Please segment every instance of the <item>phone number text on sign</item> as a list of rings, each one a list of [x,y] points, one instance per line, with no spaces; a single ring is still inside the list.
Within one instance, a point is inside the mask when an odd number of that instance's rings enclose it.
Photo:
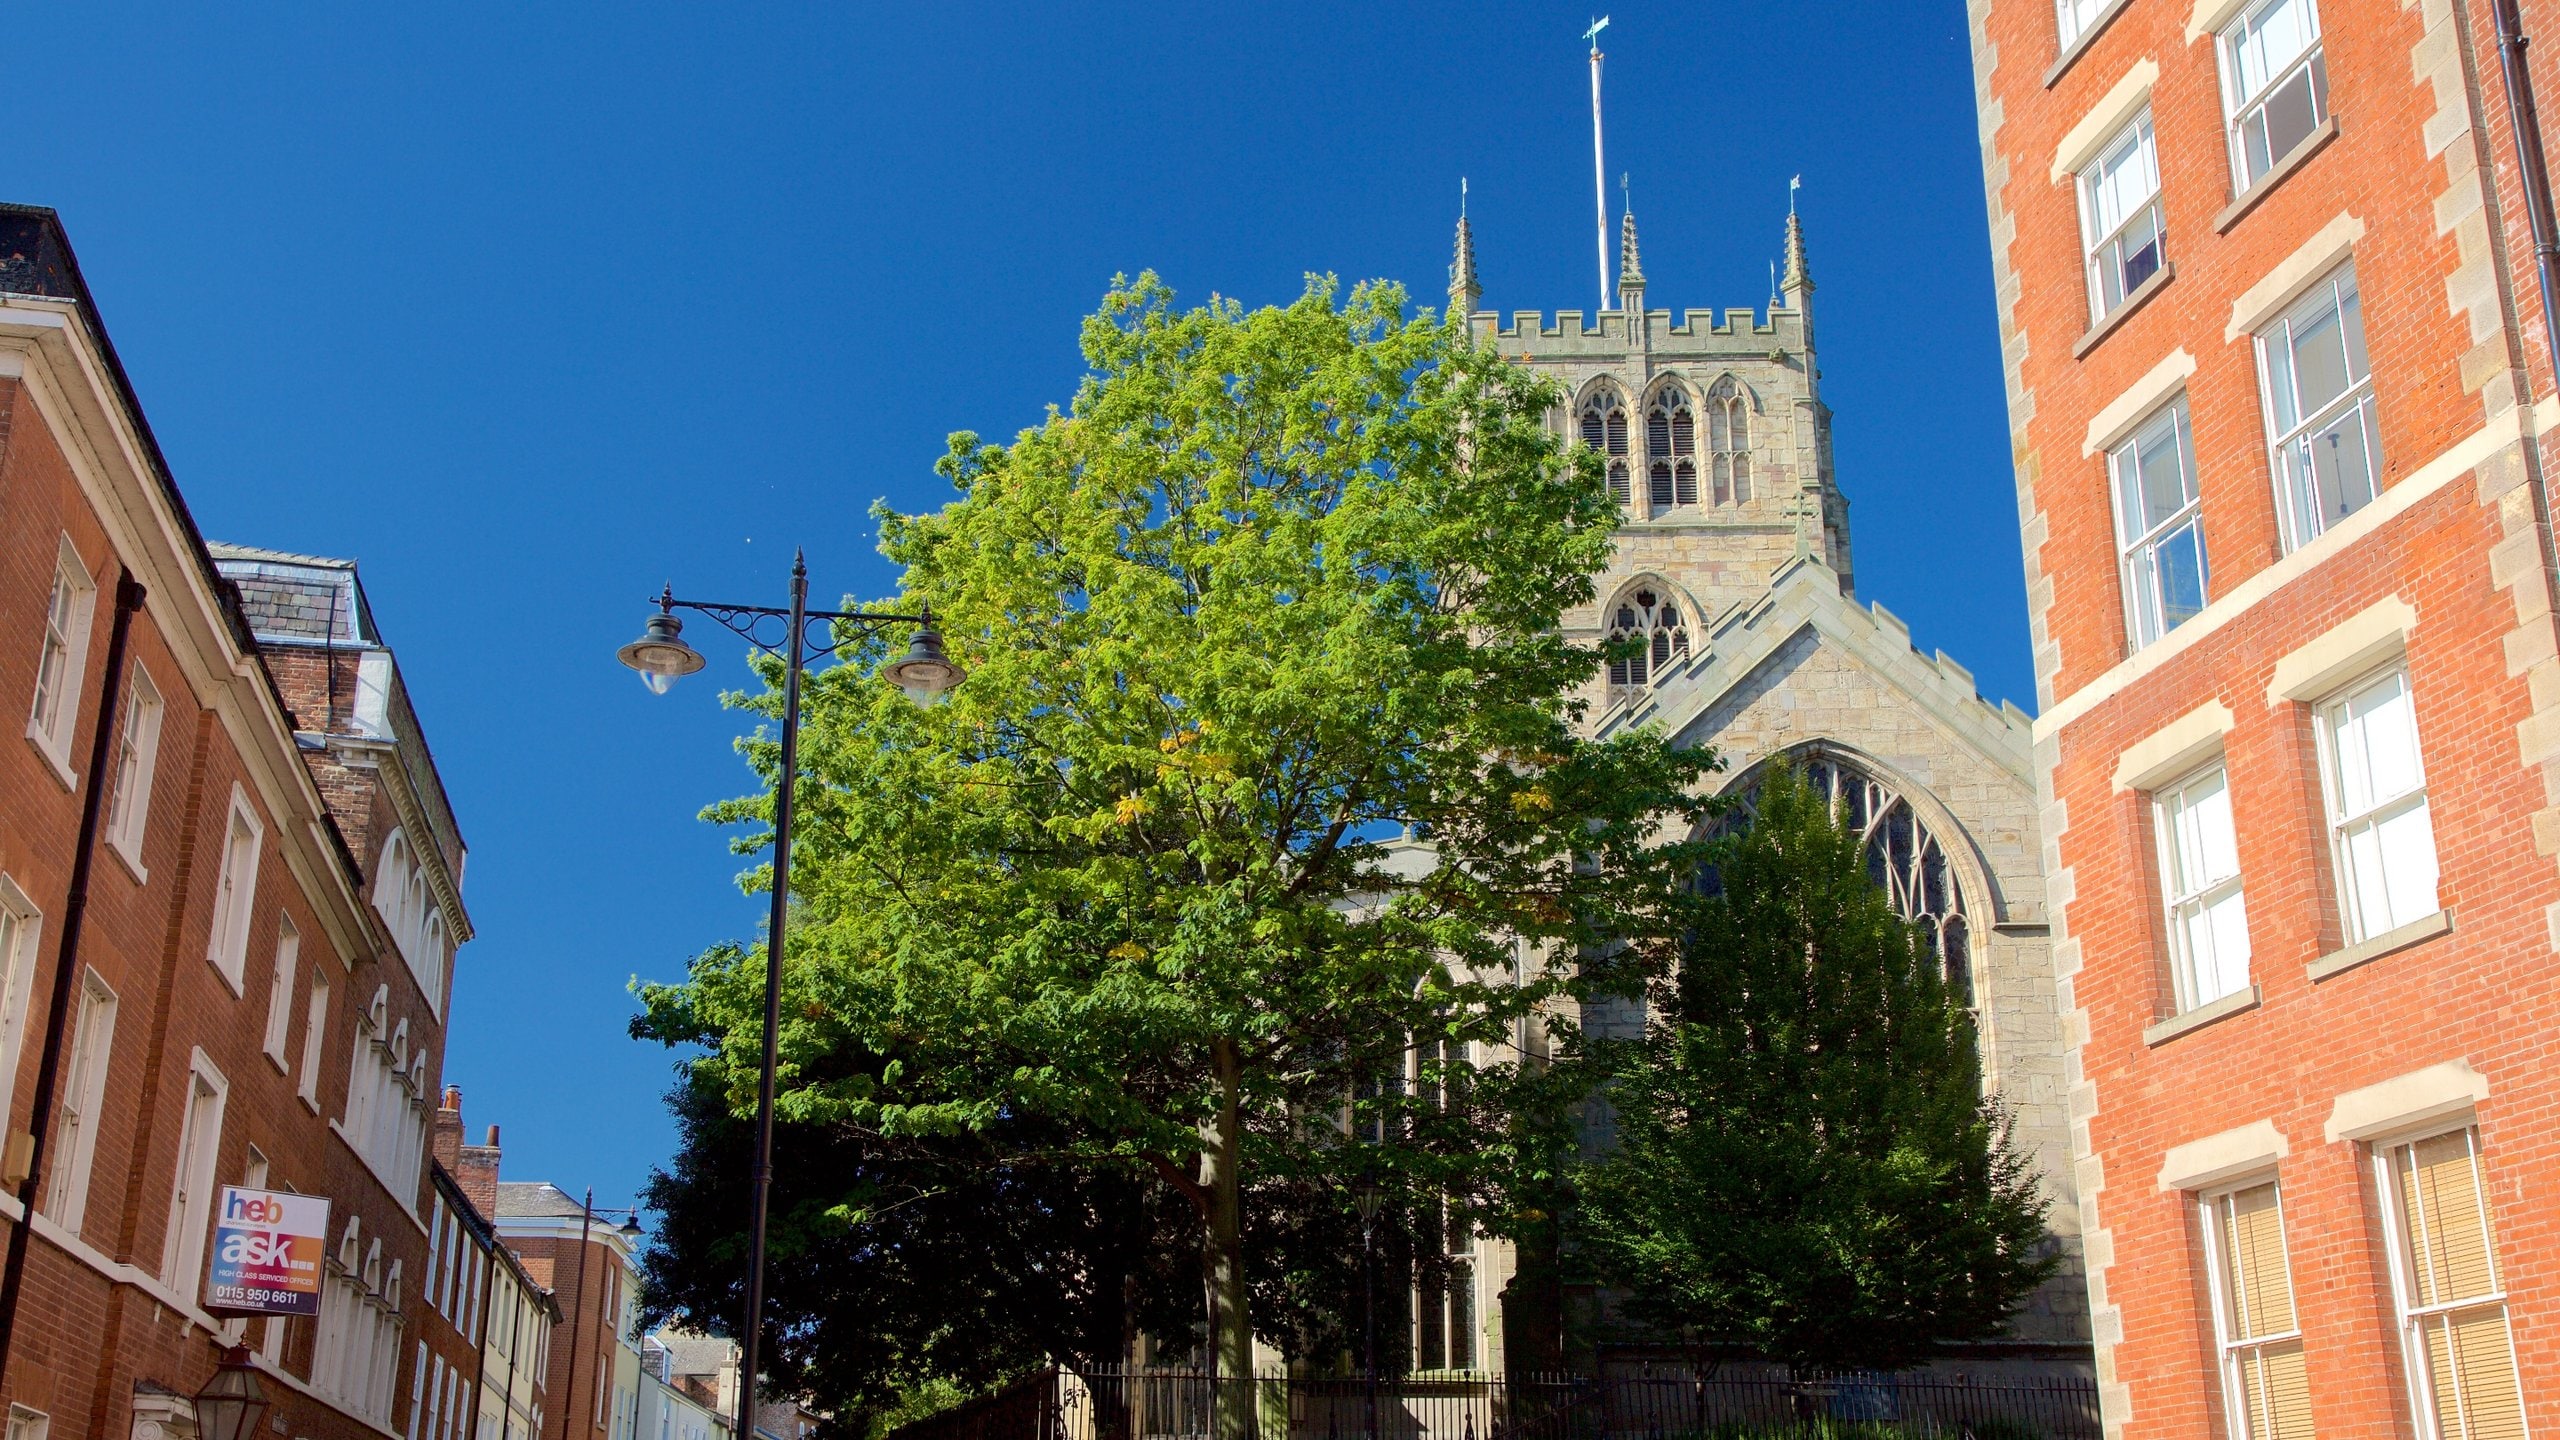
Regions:
[[[216,1220],[204,1301],[208,1310],[241,1315],[312,1315],[317,1314],[329,1203],[321,1197],[225,1186]]]

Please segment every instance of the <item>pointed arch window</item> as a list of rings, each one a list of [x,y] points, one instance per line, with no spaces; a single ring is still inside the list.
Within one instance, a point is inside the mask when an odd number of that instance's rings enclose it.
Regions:
[[[1839,755],[1817,751],[1800,762],[1807,783],[1830,800],[1837,823],[1863,839],[1869,874],[1899,916],[1920,926],[1934,948],[1950,985],[1965,1003],[1971,1004],[1970,935],[1966,903],[1945,844],[1921,821],[1910,801],[1892,787]],[[1755,782],[1719,826],[1725,830],[1749,824],[1759,791]]]
[[[1684,620],[1677,603],[1666,592],[1647,585],[1624,595],[1611,610],[1609,639],[1613,644],[1640,637],[1643,646],[1609,660],[1609,675],[1612,686],[1640,687],[1652,683],[1673,660],[1688,655],[1689,643]]]
[[[1730,375],[1716,382],[1706,401],[1714,503],[1719,505],[1748,503],[1752,497],[1749,408],[1747,395]]]
[[[1676,384],[1666,384],[1657,392],[1648,412],[1649,488],[1651,503],[1656,511],[1676,506],[1694,506],[1697,502],[1697,474],[1695,454],[1696,416],[1685,391]]]
[[[1585,399],[1580,414],[1580,432],[1583,443],[1607,457],[1607,486],[1612,500],[1623,506],[1633,503],[1628,457],[1629,423],[1625,403],[1613,388],[1602,386]]]

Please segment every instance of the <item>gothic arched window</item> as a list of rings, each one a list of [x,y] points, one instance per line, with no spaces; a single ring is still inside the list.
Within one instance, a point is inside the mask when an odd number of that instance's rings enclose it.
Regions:
[[[1969,924],[1963,895],[1944,844],[1921,821],[1910,802],[1896,790],[1849,761],[1832,754],[1817,753],[1802,761],[1803,776],[1816,792],[1829,798],[1838,823],[1863,838],[1869,874],[1898,915],[1922,926],[1958,995],[1971,1002]],[[1757,786],[1752,786],[1720,824],[1724,830],[1748,824],[1756,808]]]
[[[1657,392],[1648,412],[1649,489],[1652,506],[1657,510],[1697,503],[1697,478],[1695,458],[1695,416],[1686,393],[1677,384],[1666,384]]]
[[[1752,497],[1748,399],[1737,382],[1728,375],[1715,384],[1706,401],[1714,504],[1746,504]]]
[[[1627,654],[1613,657],[1609,663],[1609,682],[1615,686],[1643,686],[1653,681],[1670,661],[1688,653],[1688,638],[1679,606],[1668,594],[1647,585],[1623,595],[1610,611],[1609,640],[1614,643],[1638,636],[1644,643]]]
[[[1614,389],[1604,386],[1593,391],[1583,404],[1580,414],[1580,432],[1583,443],[1607,456],[1607,485],[1612,500],[1623,506],[1631,503],[1631,484],[1628,463],[1628,416],[1623,402]]]

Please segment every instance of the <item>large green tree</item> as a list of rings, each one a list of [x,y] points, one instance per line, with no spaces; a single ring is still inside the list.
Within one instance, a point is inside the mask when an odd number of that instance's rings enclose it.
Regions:
[[[1238,1374],[1250,1354],[1247,1195],[1341,1195],[1356,1175],[1382,1170],[1406,1195],[1450,1196],[1499,1232],[1514,1218],[1509,1117],[1447,1097],[1497,1092],[1519,1025],[1568,981],[1544,960],[1604,937],[1661,935],[1678,904],[1696,780],[1711,760],[1643,733],[1589,743],[1579,702],[1600,655],[1561,636],[1564,613],[1589,602],[1617,520],[1594,464],[1547,426],[1553,388],[1375,284],[1343,294],[1323,279],[1286,307],[1177,306],[1152,276],[1116,286],[1082,332],[1089,372],[1072,405],[1000,447],[956,435],[942,467],[959,498],[930,515],[880,514],[910,604],[930,604],[970,678],[937,709],[908,706],[875,674],[885,648],[813,678],[806,704],[781,1107],[792,1123],[910,1137],[983,1133],[1031,1116],[1058,1125],[1071,1158],[1166,1186],[1197,1213],[1217,1364]],[[741,948],[703,956],[683,985],[645,991],[650,1026],[715,1042],[696,1077],[742,1110],[752,1095],[761,962]],[[770,814],[769,795],[718,808],[718,818],[752,823]]]
[[[1197,1230],[1186,1207],[1132,1175],[1071,1162],[1067,1136],[1037,1120],[1015,1120],[975,1132],[896,1139],[856,1127],[793,1122],[780,1128],[776,1144],[790,1162],[778,1168],[771,1202],[767,1302],[785,1341],[765,1352],[768,1378],[832,1416],[852,1435],[926,1388],[965,1396],[1042,1363],[1080,1368],[1116,1362],[1135,1335],[1195,1323],[1199,1290]],[[726,1096],[688,1077],[669,1097],[681,1130],[677,1157],[652,1179],[643,1198],[659,1218],[643,1260],[644,1305],[653,1314],[699,1329],[728,1329],[743,1302],[744,1238],[754,1123],[734,1113]]]
[[[1908,1365],[1942,1342],[1991,1338],[2054,1264],[2043,1241],[2046,1206],[2029,1163],[2010,1146],[1999,1105],[1982,1094],[1974,1027],[1930,943],[1894,912],[1870,877],[1862,841],[1803,777],[1781,763],[1762,781],[1751,820],[1716,846],[1709,884],[1677,971],[1656,987],[1643,1039],[1623,1048],[1594,1044],[1617,1143],[1583,1172],[1576,1220],[1585,1252],[1623,1293],[1634,1317],[1706,1349],[1737,1347],[1807,1371]]]

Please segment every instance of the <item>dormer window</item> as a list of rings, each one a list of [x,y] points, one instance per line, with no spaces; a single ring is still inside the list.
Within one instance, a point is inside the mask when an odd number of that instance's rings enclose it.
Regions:
[[[1609,662],[1609,678],[1612,686],[1642,687],[1658,679],[1665,666],[1688,653],[1688,637],[1679,607],[1664,593],[1649,586],[1638,588],[1622,598],[1613,609],[1608,637],[1613,647],[1639,637],[1644,644],[1623,655],[1613,655]]]

